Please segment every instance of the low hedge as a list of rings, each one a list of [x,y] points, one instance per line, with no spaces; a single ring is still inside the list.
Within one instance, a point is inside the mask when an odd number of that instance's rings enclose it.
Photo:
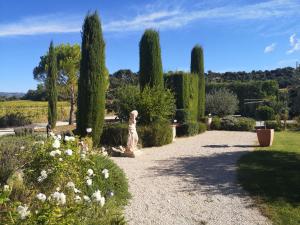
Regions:
[[[252,118],[240,117],[227,116],[221,119],[217,117],[214,117],[212,121],[211,128],[213,130],[219,130],[238,131],[250,131],[254,130],[255,124],[255,120],[251,119]]]
[[[4,128],[5,127],[10,127],[23,126],[31,124],[32,122],[29,118],[18,112],[17,113],[13,113],[7,114],[1,117],[0,118],[0,127]]]
[[[276,131],[280,131],[282,130],[281,123],[280,125],[277,121],[267,120],[266,122],[265,120],[265,125],[267,129],[274,129]]]
[[[172,142],[173,136],[172,130],[169,123],[165,122],[155,123],[150,125],[144,126],[137,126],[137,130],[139,138],[139,144],[144,147],[161,146]],[[103,131],[100,142],[102,145],[115,146],[126,146],[127,142],[128,134],[128,123],[116,123],[114,124],[105,125]]]
[[[205,132],[207,128],[205,124],[200,122],[194,121],[191,121],[184,123],[176,128],[176,135],[180,137],[181,136],[193,136],[198,134],[201,133]]]

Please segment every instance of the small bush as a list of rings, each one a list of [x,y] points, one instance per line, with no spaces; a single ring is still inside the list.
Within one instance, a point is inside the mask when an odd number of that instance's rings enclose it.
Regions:
[[[266,122],[265,120],[265,125],[267,129],[274,129],[276,131],[281,131],[282,129],[281,124],[276,121],[271,121],[267,120]]]
[[[160,123],[155,123],[148,126],[146,126],[138,128],[138,133],[143,147],[161,146],[164,145],[171,143],[173,139],[173,134],[172,129],[169,123],[167,122],[162,122]]]
[[[221,119],[218,117],[213,117],[212,120],[212,124],[211,122],[210,128],[213,130],[221,130]]]
[[[268,120],[274,120],[275,116],[275,112],[274,109],[268,106],[259,106],[256,110],[256,118],[259,120],[265,121]]]
[[[118,146],[123,145],[121,146],[126,146],[127,142],[128,132],[128,124],[124,123],[118,123],[114,124],[109,124],[104,126],[103,132],[102,134],[100,143],[103,145],[114,146]]]
[[[200,122],[200,123],[196,121],[191,121],[184,123],[176,128],[176,132],[177,136],[193,136],[203,132],[206,131],[206,126],[205,124]]]
[[[12,113],[5,115],[4,116],[0,118],[0,127],[8,127],[23,126],[31,124],[32,122],[29,118],[18,112],[16,113]]]
[[[221,130],[238,131],[252,131],[254,128],[255,124],[255,120],[249,118],[243,117],[235,118],[237,117],[228,116],[221,119]]]
[[[16,136],[21,136],[30,135],[34,134],[34,128],[32,127],[21,127],[19,128],[15,128],[14,131]]]

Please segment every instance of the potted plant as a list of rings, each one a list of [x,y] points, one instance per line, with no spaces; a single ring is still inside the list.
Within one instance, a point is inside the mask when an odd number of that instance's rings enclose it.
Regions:
[[[267,147],[272,145],[274,137],[274,129],[268,129],[267,130],[265,121],[274,119],[274,115],[275,113],[273,109],[271,107],[267,106],[259,106],[256,111],[256,118],[261,121],[264,121],[264,126],[260,126],[260,127],[256,129],[256,131],[259,143],[261,147]]]

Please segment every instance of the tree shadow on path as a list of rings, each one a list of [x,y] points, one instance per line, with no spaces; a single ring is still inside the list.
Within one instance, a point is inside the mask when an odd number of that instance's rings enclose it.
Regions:
[[[233,151],[231,152],[217,153],[207,156],[194,156],[171,158],[167,160],[156,160],[157,165],[153,167],[149,168],[149,172],[153,174],[153,176],[174,176],[179,177],[185,183],[181,183],[179,191],[185,191],[189,192],[196,191],[200,191],[208,195],[220,194],[225,195],[236,195],[240,196],[245,194],[241,187],[237,184],[236,163],[239,158],[248,151]]]

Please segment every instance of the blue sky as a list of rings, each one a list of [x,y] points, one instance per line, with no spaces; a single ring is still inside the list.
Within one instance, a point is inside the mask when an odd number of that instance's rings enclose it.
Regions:
[[[220,71],[246,71],[271,69],[288,66],[295,66],[296,60],[300,61],[300,0],[236,0],[232,1],[222,0],[174,0],[170,1],[162,0],[153,1],[145,0],[84,0],[45,0],[41,1],[31,0],[22,1],[18,0],[0,0],[0,91],[13,91],[24,92],[30,89],[35,89],[37,82],[33,80],[32,70],[39,63],[39,57],[47,51],[50,41],[53,40],[55,44],[66,43],[81,43],[81,29],[83,20],[88,11],[98,10],[101,18],[106,44],[106,64],[111,74],[119,69],[130,69],[134,71],[138,71],[139,62],[138,45],[141,35],[146,28],[154,28],[159,30],[164,71],[175,70],[189,70],[190,60],[190,51],[195,44],[200,44],[204,47],[205,55],[205,70]]]

